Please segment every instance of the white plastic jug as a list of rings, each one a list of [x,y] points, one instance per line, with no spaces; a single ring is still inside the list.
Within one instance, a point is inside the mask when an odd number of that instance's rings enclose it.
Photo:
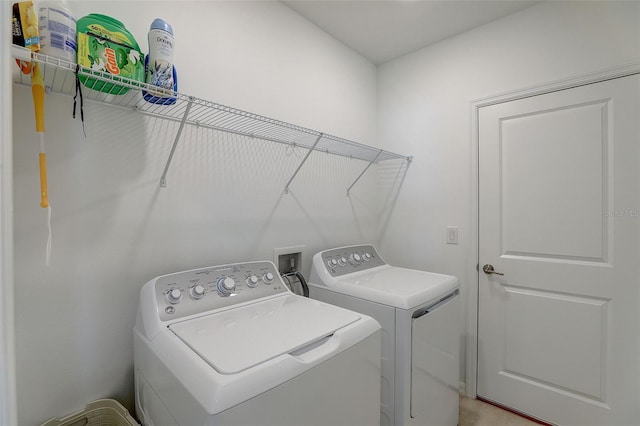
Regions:
[[[38,24],[40,36],[40,53],[72,62],[76,62],[77,43],[76,32],[76,20],[73,15],[67,1],[62,0],[58,1],[41,1],[37,3],[38,13]]]

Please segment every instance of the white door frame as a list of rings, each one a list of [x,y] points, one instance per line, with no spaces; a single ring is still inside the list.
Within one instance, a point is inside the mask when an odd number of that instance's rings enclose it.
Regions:
[[[15,339],[13,261],[13,200],[12,145],[12,92],[13,86],[11,73],[13,60],[10,53],[11,35],[8,25],[1,25],[0,30],[0,84],[3,95],[0,101],[0,425],[17,425],[16,375],[15,360]],[[11,11],[12,2],[0,2],[0,22],[8,22]]]
[[[471,284],[468,289],[467,300],[466,341],[466,360],[465,393],[467,397],[473,398],[477,397],[478,327],[478,309],[479,275],[478,267],[479,257],[479,218],[478,214],[479,194],[479,109],[486,106],[543,94],[556,91],[640,73],[640,61],[577,76],[516,91],[504,93],[471,101],[471,146],[472,158],[471,181],[471,230],[470,237],[471,241],[470,254],[467,269]]]

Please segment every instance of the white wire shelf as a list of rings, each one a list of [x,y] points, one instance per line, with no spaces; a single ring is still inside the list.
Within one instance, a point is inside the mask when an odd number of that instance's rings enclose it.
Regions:
[[[82,85],[82,93],[84,99],[116,107],[130,109],[141,114],[181,123],[161,179],[161,185],[166,187],[166,176],[184,125],[191,125],[308,149],[307,154],[287,184],[285,192],[310,154],[315,151],[357,159],[368,163],[364,171],[349,188],[348,192],[372,164],[388,160],[404,160],[410,162],[413,157],[398,154],[293,124],[241,110],[177,92],[171,92],[168,96],[175,98],[176,102],[171,105],[156,104],[145,101],[142,95],[142,89],[152,93],[158,88],[148,84],[83,67],[72,62],[38,53],[16,46],[12,46],[14,58],[44,64],[42,68],[45,88],[47,93],[57,93],[74,96],[76,92],[76,72],[81,76],[90,77],[88,85]],[[31,75],[17,72],[14,79],[15,84],[31,85]],[[91,89],[100,85],[108,89],[111,94]]]

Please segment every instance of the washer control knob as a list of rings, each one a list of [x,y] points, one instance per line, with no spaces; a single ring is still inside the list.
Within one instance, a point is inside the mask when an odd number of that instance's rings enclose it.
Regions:
[[[176,304],[180,302],[182,298],[182,294],[180,290],[176,288],[175,288],[167,292],[167,300],[172,304]]]
[[[271,272],[266,272],[262,277],[262,278],[266,285],[272,283],[274,276]]]
[[[363,255],[363,259],[366,263],[367,262],[371,260],[371,254],[367,252]]]
[[[252,275],[248,277],[246,281],[248,286],[252,288],[254,288],[257,284],[259,280],[257,276],[253,275]]]
[[[330,268],[334,268],[338,265],[338,261],[334,258],[332,258],[332,259],[328,261],[328,265]]]
[[[195,299],[199,299],[203,297],[205,293],[205,290],[203,286],[198,284],[198,285],[193,286],[191,289],[191,296]]]
[[[347,262],[347,259],[344,257],[340,257],[338,260],[339,267],[340,266],[345,266]]]
[[[217,283],[217,287],[219,291],[222,295],[228,295],[232,294],[235,289],[235,282],[232,278],[228,277],[223,277],[219,279]]]
[[[360,264],[362,260],[362,257],[357,253],[352,253],[349,258],[349,262],[353,265],[355,266]]]

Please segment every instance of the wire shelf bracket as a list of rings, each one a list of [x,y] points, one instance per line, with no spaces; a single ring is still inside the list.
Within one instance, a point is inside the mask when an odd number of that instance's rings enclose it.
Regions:
[[[176,149],[177,145],[179,141],[193,102],[193,97],[188,103],[176,134],[169,156],[165,165],[163,173],[160,180],[160,186],[164,188],[167,186],[166,177]]]
[[[322,138],[324,134],[320,133],[317,138],[313,145],[308,151],[303,159],[285,186],[284,192],[287,194],[289,193],[289,187],[292,182],[302,167],[316,147]]]
[[[384,150],[380,150],[373,160],[371,160],[360,174],[348,188],[345,195],[349,196],[351,190],[360,179],[366,172],[370,167],[371,165],[375,163],[378,158],[379,158],[383,151]]]

